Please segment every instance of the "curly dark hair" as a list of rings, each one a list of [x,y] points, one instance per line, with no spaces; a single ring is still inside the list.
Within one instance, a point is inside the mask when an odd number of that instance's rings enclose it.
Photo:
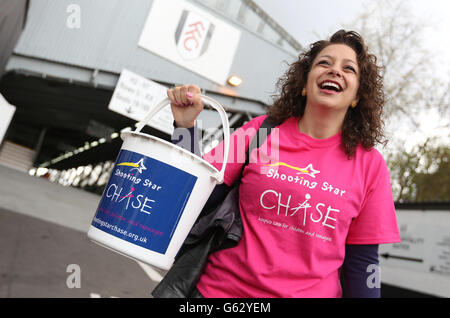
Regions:
[[[360,144],[368,151],[378,143],[385,143],[383,131],[384,123],[382,117],[385,100],[383,85],[382,68],[378,66],[376,56],[368,52],[368,48],[359,34],[353,31],[338,30],[328,41],[322,40],[311,44],[309,50],[300,54],[298,60],[290,65],[289,70],[277,81],[277,87],[280,91],[280,95],[275,95],[274,103],[269,109],[267,113],[274,123],[279,124],[292,116],[298,117],[304,114],[307,99],[300,94],[306,85],[308,76],[315,58],[323,49],[332,44],[346,44],[355,51],[360,72],[360,80],[358,93],[359,101],[357,107],[348,109],[342,128],[342,146],[349,159],[355,154],[356,147]]]

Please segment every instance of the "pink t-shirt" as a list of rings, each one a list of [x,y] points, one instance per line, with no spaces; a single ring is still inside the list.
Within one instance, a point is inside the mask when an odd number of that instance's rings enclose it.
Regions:
[[[239,195],[240,210],[243,224],[243,235],[237,246],[210,254],[205,271],[196,287],[204,297],[224,298],[229,297],[256,297],[260,298],[279,297],[342,297],[339,276],[339,270],[343,263],[345,254],[345,244],[377,244],[400,242],[388,170],[382,155],[375,149],[366,152],[360,145],[356,150],[356,155],[349,161],[341,146],[341,132],[327,139],[315,139],[298,131],[298,118],[292,117],[273,130],[259,150],[259,157],[255,159],[258,151],[254,150],[250,157],[250,163],[244,170]],[[232,185],[239,176],[249,139],[254,135],[267,115],[263,115],[251,121],[232,134],[229,159],[225,172],[225,184]],[[203,157],[220,170],[222,164],[223,143]]]

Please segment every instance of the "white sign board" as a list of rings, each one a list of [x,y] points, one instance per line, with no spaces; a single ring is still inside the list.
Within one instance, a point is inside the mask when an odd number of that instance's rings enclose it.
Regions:
[[[143,120],[152,108],[159,102],[167,97],[166,87],[132,72],[128,70],[124,69],[121,74],[108,107],[111,110],[128,117],[137,121]],[[169,105],[157,113],[148,124],[149,125],[170,135],[173,133],[173,116]]]
[[[221,85],[225,85],[229,75],[230,69],[241,35],[240,31],[189,2],[182,0],[154,0],[138,44],[142,47],[185,68]]]
[[[402,210],[397,212],[398,224],[402,241],[394,244],[381,244],[379,250],[382,278],[386,283],[422,292],[445,297],[450,297],[450,211],[432,211],[428,210],[424,212],[416,210],[410,211]]]
[[[397,212],[398,220],[398,224],[402,241],[401,243],[381,245],[380,250],[381,261],[385,265],[413,270],[450,277],[450,216],[445,212],[434,212],[430,211],[424,212],[409,212],[403,211]],[[438,221],[441,217],[441,222]]]
[[[0,144],[2,143],[4,136],[11,121],[15,112],[16,108],[15,106],[9,104],[0,93]]]

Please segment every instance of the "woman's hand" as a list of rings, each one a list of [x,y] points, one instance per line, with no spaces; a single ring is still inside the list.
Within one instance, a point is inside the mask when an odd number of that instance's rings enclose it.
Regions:
[[[167,90],[167,95],[171,103],[171,107],[175,122],[177,127],[184,128],[190,128],[195,125],[195,121],[199,114],[203,109],[203,103],[199,95],[201,94],[201,90],[198,86],[194,85],[184,85]]]

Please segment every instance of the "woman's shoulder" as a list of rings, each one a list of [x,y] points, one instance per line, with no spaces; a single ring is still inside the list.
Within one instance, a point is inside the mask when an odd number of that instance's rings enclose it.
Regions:
[[[253,118],[243,125],[242,127],[250,128],[250,127],[258,129],[267,117],[267,115],[265,114]]]
[[[255,117],[246,122],[242,125],[236,129],[232,129],[231,131],[238,135],[244,134],[248,135],[249,134],[254,134],[261,126],[267,116],[268,115],[261,115],[256,117]]]
[[[362,145],[358,145],[356,152],[357,157],[360,164],[365,168],[369,168],[373,171],[377,171],[381,172],[387,169],[387,164],[385,159],[381,151],[374,147],[372,147],[369,149],[364,148]]]

